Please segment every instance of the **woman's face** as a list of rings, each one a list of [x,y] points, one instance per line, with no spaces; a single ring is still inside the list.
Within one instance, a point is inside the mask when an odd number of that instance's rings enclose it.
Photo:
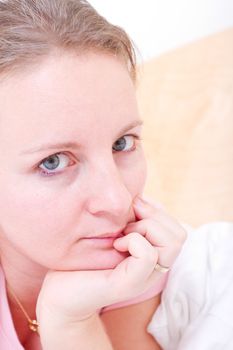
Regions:
[[[2,256],[9,260],[15,256],[18,264],[21,258],[28,263],[52,269],[64,270],[83,269],[103,269],[115,267],[124,257],[112,247],[113,238],[120,233],[128,222],[135,220],[132,204],[133,199],[142,192],[146,174],[143,152],[139,140],[141,129],[133,84],[125,67],[118,58],[102,54],[89,54],[78,56],[65,54],[58,57],[51,56],[33,71],[12,77],[0,84],[0,209],[0,246]],[[107,234],[108,238],[100,237]]]

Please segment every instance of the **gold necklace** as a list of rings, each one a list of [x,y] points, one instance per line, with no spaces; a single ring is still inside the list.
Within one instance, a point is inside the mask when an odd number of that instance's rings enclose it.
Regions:
[[[39,326],[39,324],[36,319],[34,320],[31,319],[24,308],[19,300],[9,285],[7,285],[8,287],[8,289],[14,299],[20,308],[27,319],[29,328],[31,331],[36,332],[39,334],[38,330]]]

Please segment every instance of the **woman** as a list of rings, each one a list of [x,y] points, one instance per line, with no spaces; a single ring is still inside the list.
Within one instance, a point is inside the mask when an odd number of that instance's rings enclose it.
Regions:
[[[110,24],[95,11],[86,1],[70,0],[9,0],[0,2],[0,157],[1,162],[0,183],[0,236],[1,278],[1,320],[0,349],[102,349],[142,349],[146,350],[159,349],[154,340],[145,330],[160,301],[160,293],[165,284],[168,271],[179,253],[186,236],[185,230],[158,205],[153,205],[141,197],[146,176],[145,162],[140,140],[142,122],[138,114],[135,93],[135,60],[132,46],[124,31]]]

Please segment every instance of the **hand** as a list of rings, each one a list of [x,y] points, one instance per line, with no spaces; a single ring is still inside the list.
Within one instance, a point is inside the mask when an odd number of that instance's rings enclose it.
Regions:
[[[166,213],[166,209],[159,203],[157,203],[137,197],[134,203],[135,214],[138,221],[128,224],[124,232],[126,235],[130,232],[135,232],[139,233],[147,239],[156,250],[158,255],[158,260],[157,262],[163,266],[171,267],[176,258],[180,252],[184,242],[186,240],[187,234],[184,228],[180,225],[178,221]]]
[[[124,231],[125,236],[114,241],[114,247],[119,251],[124,252],[128,251],[131,255],[125,259],[113,270],[83,271],[49,271],[45,279],[38,299],[37,308],[37,315],[39,323],[45,322],[47,318],[59,320],[59,324],[64,324],[86,320],[103,307],[118,302],[134,297],[142,293],[156,283],[157,280],[161,278],[161,273],[154,269],[157,262],[165,266],[171,266],[181,249],[183,243],[186,237],[186,233],[184,229],[160,207],[155,206],[144,200],[136,200],[134,204],[135,215],[138,221],[133,223],[128,224]]]

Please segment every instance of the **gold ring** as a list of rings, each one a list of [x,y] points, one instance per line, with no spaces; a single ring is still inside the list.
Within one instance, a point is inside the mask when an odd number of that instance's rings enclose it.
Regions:
[[[158,263],[157,262],[154,269],[159,272],[164,273],[168,272],[170,269],[171,268],[163,266]]]

